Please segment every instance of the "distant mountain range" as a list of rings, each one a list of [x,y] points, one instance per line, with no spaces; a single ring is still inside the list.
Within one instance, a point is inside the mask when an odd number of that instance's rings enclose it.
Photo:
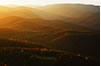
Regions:
[[[89,55],[98,55],[99,51],[99,41],[100,17],[100,7],[98,6],[94,6],[74,4],[57,4],[57,5],[39,6],[41,7],[34,8],[23,6],[10,7],[4,6],[0,6],[0,39],[15,39],[21,41],[26,41],[31,42],[35,44],[44,45],[48,47],[49,47],[62,50],[77,50],[79,49],[82,54]]]
[[[19,7],[21,6],[12,7],[0,6],[0,18],[3,18],[11,16],[17,16],[25,18],[42,18],[48,20],[60,20],[73,24],[80,25],[87,28],[94,30],[97,30],[98,31],[100,27],[100,21],[99,23],[100,19],[99,17],[100,15],[100,7],[98,6],[82,5],[78,4],[74,5],[76,4],[56,4],[58,5],[53,5],[43,6],[35,8],[34,8],[23,6]]]
[[[98,6],[93,6],[83,5],[77,4],[79,5],[75,4],[77,5],[73,4],[59,4],[55,5],[51,5],[38,8],[36,8],[40,10],[40,12],[39,12],[42,16],[43,17],[46,19],[50,18],[48,19],[61,19],[67,22],[73,23],[74,24],[78,24],[83,26],[86,27],[96,30],[99,30],[99,26],[100,22],[99,24],[100,17],[99,19],[100,15],[100,7]],[[98,26],[95,26],[95,22],[96,24]],[[46,11],[46,15],[45,13]],[[46,17],[48,16],[48,18]]]

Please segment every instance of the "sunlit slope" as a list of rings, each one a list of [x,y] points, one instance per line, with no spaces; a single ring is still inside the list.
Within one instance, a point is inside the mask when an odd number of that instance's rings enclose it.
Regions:
[[[12,17],[7,17],[0,20],[0,27],[3,28],[8,28],[20,30],[33,31],[54,31],[60,29],[67,29],[77,31],[84,31],[82,32],[93,31],[89,29],[81,26],[79,25],[74,24],[62,21],[63,20],[47,20],[39,18],[37,18],[29,19],[16,16],[10,16]]]
[[[49,31],[54,30],[53,27],[49,26],[45,24],[42,24],[43,22],[48,22],[44,20],[40,18],[41,19],[29,19],[16,16],[12,16],[10,17],[9,17],[1,19],[1,23],[0,24],[1,28],[9,28],[18,30],[27,31],[35,31],[33,32],[40,31]],[[41,22],[42,22],[42,23],[41,23]]]
[[[34,7],[33,9],[34,11],[31,10],[32,8],[30,8],[22,6],[10,7],[4,6],[0,6],[0,18],[4,18],[10,16],[17,16],[27,18],[37,18],[41,17],[34,12],[35,11]]]

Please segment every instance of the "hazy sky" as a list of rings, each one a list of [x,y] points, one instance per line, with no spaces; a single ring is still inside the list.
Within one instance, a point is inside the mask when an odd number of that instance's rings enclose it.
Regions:
[[[99,5],[100,4],[100,0],[0,0],[0,5],[8,4],[12,4],[23,5],[27,4],[30,5],[28,4],[37,5],[45,5],[49,4],[62,3],[77,3],[90,4]]]

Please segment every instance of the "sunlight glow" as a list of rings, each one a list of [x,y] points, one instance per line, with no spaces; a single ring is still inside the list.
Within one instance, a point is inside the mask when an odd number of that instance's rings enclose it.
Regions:
[[[30,5],[28,4],[33,5],[46,5],[50,4],[63,3],[78,3],[83,4],[81,3],[86,4],[90,4],[99,5],[100,3],[100,1],[98,0],[0,0],[0,5],[6,5],[10,4],[21,5]]]

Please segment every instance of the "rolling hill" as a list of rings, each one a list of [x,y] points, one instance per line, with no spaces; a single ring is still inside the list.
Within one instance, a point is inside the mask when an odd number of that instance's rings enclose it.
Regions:
[[[0,48],[11,48],[9,47],[16,48],[50,48],[45,46],[44,45],[32,43],[24,41],[20,41],[13,39],[0,39]]]
[[[48,19],[60,19],[65,21],[66,22],[67,22],[83,26],[91,29],[99,31],[100,26],[99,25],[100,21],[99,23],[100,19],[99,17],[100,11],[100,7],[98,6],[85,5],[77,4],[54,4],[56,5],[51,5],[43,6],[36,9],[39,9],[40,14],[43,18]],[[48,15],[49,18],[47,18]],[[95,24],[96,22],[96,26]]]
[[[54,13],[52,14],[56,15],[54,14],[67,17],[78,19],[81,18],[83,18],[94,13],[95,13],[99,12],[100,8],[99,10],[99,6],[83,5],[81,4],[53,4],[55,5],[51,5],[43,6],[36,9],[39,9],[49,13]],[[79,14],[78,15],[78,13],[79,13]]]
[[[81,56],[93,56],[99,58],[99,47],[100,37],[99,39],[100,33],[99,35],[100,23],[99,14],[100,14],[99,10],[99,6],[84,5],[76,4],[55,4],[57,5],[52,5],[42,6],[35,8],[30,8],[33,6],[29,7],[21,6],[12,7],[0,6],[0,47],[12,47],[11,49],[15,47],[22,47],[26,48],[26,47],[30,49],[31,48],[44,48],[44,47],[66,51],[71,51],[76,52],[81,54]],[[47,57],[44,58],[43,56],[35,55],[33,57],[33,53],[31,53],[32,56],[30,57],[38,58],[38,61],[40,58],[46,60],[47,58]],[[17,49],[14,49],[14,53],[16,50]],[[34,51],[30,50],[28,53],[31,51],[32,52]],[[50,55],[50,51],[49,53],[45,52]],[[53,59],[55,58],[51,58],[52,59],[55,61],[57,61]],[[12,54],[8,56],[10,57]],[[50,59],[50,58],[49,56],[48,59]],[[25,53],[26,56],[26,52],[24,52]],[[30,56],[29,54],[28,58]],[[40,61],[40,62],[44,63],[41,61]],[[64,57],[65,59],[65,56],[63,56]],[[65,61],[64,59],[62,60]],[[58,62],[59,63],[61,60]],[[42,53],[41,51],[40,53]],[[15,56],[14,54],[13,56]],[[0,57],[2,57],[1,55]],[[24,56],[20,56],[22,57]],[[13,58],[12,59],[13,61]]]
[[[61,29],[67,29],[75,31],[81,31],[85,32],[94,31],[88,28],[84,27],[83,27],[79,25],[74,24],[66,22],[62,20],[47,20],[40,18],[29,18],[31,19],[16,16],[9,16],[11,17],[7,17],[0,20],[0,27],[3,28],[9,28],[19,30],[34,31],[53,31]]]
[[[73,24],[80,25],[87,28],[94,30],[99,31],[100,26],[99,25],[99,19],[100,21],[99,16],[100,12],[99,8],[100,10],[99,6],[86,5],[76,4],[56,4],[52,5],[42,6],[36,8],[32,8],[32,6],[30,7],[22,6],[10,7],[4,6],[0,6],[0,18],[3,18],[11,16],[17,16],[25,18],[42,18],[46,20],[61,20],[65,22],[67,22]]]
[[[1,13],[0,18],[3,18],[11,16],[17,16],[27,18],[38,18],[41,17],[34,12],[36,9],[32,8],[24,7],[24,6],[10,7],[4,6],[0,6],[0,15]],[[34,11],[32,11],[33,9]]]
[[[56,48],[56,49],[71,50],[71,49],[73,50],[80,49],[81,46],[82,48],[82,44],[86,46],[85,47],[83,46],[85,49],[87,45],[89,49],[90,48],[94,48],[97,42],[97,46],[98,47],[94,49],[97,49],[99,47],[97,41],[98,43],[99,42],[98,38],[99,33],[90,29],[83,27],[79,25],[74,24],[66,22],[62,20],[47,20],[40,18],[25,18],[17,16],[9,16],[11,17],[7,17],[0,20],[1,21],[0,26],[1,27],[0,30],[0,36],[1,36],[0,38],[7,39],[13,38],[19,40],[23,40],[36,43],[39,44],[45,45]],[[91,46],[91,42],[94,46],[90,47]],[[92,42],[93,41],[95,42]],[[85,43],[82,43],[83,42]]]

